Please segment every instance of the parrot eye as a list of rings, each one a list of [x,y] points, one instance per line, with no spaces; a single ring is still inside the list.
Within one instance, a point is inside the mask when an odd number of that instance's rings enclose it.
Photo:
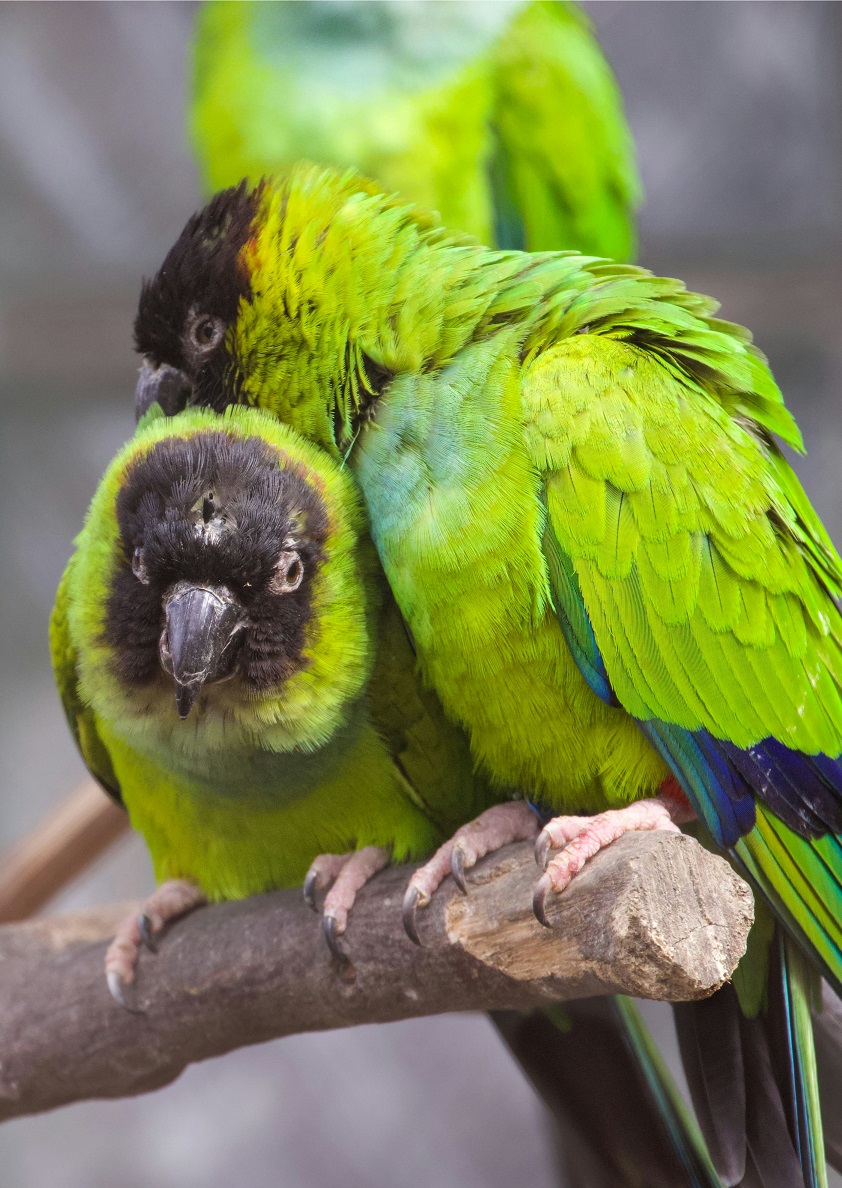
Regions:
[[[142,546],[137,546],[134,551],[132,559],[132,571],[135,577],[143,584],[149,584],[149,577],[143,557]]]
[[[222,341],[225,331],[225,324],[221,319],[208,316],[200,316],[190,325],[189,334],[190,340],[193,346],[204,352],[213,349]]]
[[[274,568],[274,573],[269,585],[270,592],[281,594],[291,592],[297,589],[301,584],[304,574],[304,568],[303,563],[298,553],[294,551],[282,552]]]

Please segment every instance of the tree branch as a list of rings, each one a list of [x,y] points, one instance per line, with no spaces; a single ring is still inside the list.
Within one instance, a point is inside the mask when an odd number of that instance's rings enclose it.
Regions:
[[[469,876],[469,895],[461,896],[449,880],[420,919],[424,948],[413,947],[402,931],[399,908],[409,868],[383,871],[360,895],[345,939],[354,963],[346,967],[330,959],[317,921],[295,889],[202,909],[173,926],[155,954],[142,954],[135,990],[138,1014],[117,1008],[107,993],[103,972],[105,940],[129,905],[114,905],[79,915],[0,927],[0,1118],[37,1112],[85,1098],[126,1096],[154,1089],[174,1079],[189,1063],[278,1036],[451,1011],[524,1008],[576,997],[617,992],[674,1000],[705,997],[727,979],[743,952],[753,915],[751,891],[727,864],[685,836],[651,832],[625,836],[589,864],[563,895],[549,903],[550,931],[538,925],[531,913],[531,892],[537,873],[528,845],[509,847],[481,863]]]
[[[0,924],[26,919],[45,904],[69,882],[80,874],[129,828],[128,814],[111,801],[92,779],[83,783],[25,836],[5,851],[0,859]]]

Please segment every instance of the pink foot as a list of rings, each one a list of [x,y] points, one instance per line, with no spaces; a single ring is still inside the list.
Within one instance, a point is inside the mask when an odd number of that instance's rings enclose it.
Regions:
[[[621,810],[610,810],[591,817],[563,816],[552,819],[542,830],[537,840],[535,850],[537,863],[545,871],[536,886],[533,898],[533,908],[540,923],[549,927],[545,911],[546,898],[550,892],[561,893],[586,863],[602,849],[628,832],[656,830],[680,832],[678,825],[695,819],[696,814],[676,781],[671,778],[665,781],[656,797],[638,801]],[[549,858],[549,850],[560,850],[556,857]]]
[[[323,930],[327,944],[334,956],[345,964],[351,959],[338,940],[345,933],[349,914],[359,891],[381,870],[390,863],[390,855],[386,850],[375,846],[369,846],[345,855],[324,854],[318,856],[311,865],[304,882],[304,899],[316,911],[316,892],[326,887],[331,887],[325,898],[323,910]]]
[[[141,944],[156,952],[155,938],[169,922],[204,904],[207,900],[196,885],[186,880],[178,879],[164,882],[145,900],[141,913],[123,918],[106,953],[105,964],[106,979],[111,995],[120,1006],[132,1010],[125,997],[124,988],[133,982]]]
[[[403,922],[408,936],[417,944],[422,944],[417,930],[416,912],[418,907],[426,907],[435,892],[449,873],[462,891],[466,893],[465,870],[473,867],[478,860],[512,842],[533,839],[538,829],[538,818],[526,801],[519,800],[496,805],[456,831],[454,835],[436,851],[432,858],[412,875],[403,900]]]

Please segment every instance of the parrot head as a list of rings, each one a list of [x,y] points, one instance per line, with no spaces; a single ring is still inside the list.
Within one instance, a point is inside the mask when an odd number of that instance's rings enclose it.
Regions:
[[[221,416],[199,409],[145,423],[110,468],[96,496],[77,552],[79,603],[89,609],[80,619],[79,655],[87,658],[85,695],[106,719],[117,704],[138,729],[190,719],[192,732],[211,723],[267,735],[278,726],[279,746],[315,746],[345,719],[366,683],[369,668],[370,592],[365,583],[365,549],[357,555],[361,516],[352,481],[328,456],[258,410],[236,408]]]
[[[398,370],[423,369],[441,317],[420,256],[414,274],[400,276],[395,261],[414,261],[419,245],[430,232],[437,245],[474,243],[441,230],[436,215],[402,204],[353,171],[340,172],[301,163],[281,179],[267,179],[251,189],[246,182],[220,193],[187,223],[156,274],[143,284],[134,328],[136,348],[143,358],[135,399],[138,418],[156,401],[169,416],[191,405],[220,410],[237,403],[262,407],[336,455],[353,439],[364,410]],[[414,336],[397,336],[394,326],[420,303],[431,302]]]
[[[249,272],[242,255],[260,208],[261,188],[249,189],[246,182],[218,194],[207,206],[190,219],[153,279],[143,283],[135,327],[136,347],[144,358],[135,393],[135,412],[139,420],[154,402],[170,417],[192,404],[220,410],[238,400],[237,383],[239,371],[232,345],[233,331],[241,304],[252,296]]]
[[[313,579],[323,558],[328,519],[318,492],[301,475],[279,465],[277,455],[259,437],[232,438],[223,432],[210,430],[185,439],[173,438],[159,443],[127,472],[116,506],[124,562],[115,576],[108,616],[109,631],[125,680],[141,680],[158,666],[172,679],[178,715],[185,719],[204,687],[236,677],[247,691],[276,687],[302,664],[306,627],[311,614]],[[141,625],[154,628],[148,632],[132,630]]]

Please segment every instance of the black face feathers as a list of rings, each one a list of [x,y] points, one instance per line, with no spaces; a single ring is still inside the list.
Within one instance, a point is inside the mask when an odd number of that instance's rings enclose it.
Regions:
[[[226,405],[225,390],[235,376],[233,362],[225,353],[224,333],[236,318],[241,300],[251,298],[250,276],[238,257],[249,236],[258,209],[262,187],[250,189],[245,180],[236,187],[218,193],[205,208],[190,219],[156,275],[143,283],[134,329],[136,348],[154,368],[165,365],[183,372],[200,392],[200,403],[220,410]]]
[[[294,471],[280,468],[277,455],[260,438],[234,438],[221,431],[210,431],[187,438],[171,438],[158,444],[128,471],[116,505],[122,549],[107,608],[106,638],[115,651],[120,678],[133,685],[146,685],[160,676],[159,643],[164,625],[164,595],[179,581],[229,589],[244,609],[246,622],[235,673],[251,691],[275,688],[302,665],[307,623],[310,617],[313,578],[321,560],[328,527],[325,507],[313,487]]]

